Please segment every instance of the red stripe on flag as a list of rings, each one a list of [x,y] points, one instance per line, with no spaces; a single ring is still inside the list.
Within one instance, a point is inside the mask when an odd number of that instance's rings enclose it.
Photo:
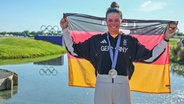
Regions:
[[[164,36],[164,34],[158,35],[150,35],[130,34],[132,36],[138,39],[140,43],[144,45],[147,49],[151,49],[157,45],[161,40],[162,42],[162,40]],[[76,43],[85,41],[86,40],[94,35],[100,34],[104,34],[101,32],[91,32],[77,31],[71,30],[69,31],[71,36],[73,37],[73,41]],[[170,60],[168,56],[169,52],[168,47],[168,45],[164,53],[154,62],[151,64],[161,64],[159,65],[165,64],[169,64],[170,62]],[[73,56],[69,55],[68,57],[70,58],[74,58]]]
[[[164,36],[165,36],[165,34],[157,35],[145,35],[133,34],[135,35],[130,35],[138,39],[140,43],[144,45],[147,49],[153,49],[156,45],[162,41]],[[154,62],[151,64],[169,64],[170,62],[170,60],[168,56],[169,56],[169,47],[167,44],[166,49],[163,54],[158,58],[160,59],[158,59]]]
[[[71,30],[69,31],[71,36],[73,37],[73,41],[76,43],[85,41],[86,40],[94,35],[100,34],[104,34],[101,32],[89,32],[79,31]]]
[[[163,38],[165,35],[164,34],[158,35],[147,35],[133,34],[134,35],[130,35],[138,39],[140,43],[144,45],[147,49],[151,49],[163,40]]]

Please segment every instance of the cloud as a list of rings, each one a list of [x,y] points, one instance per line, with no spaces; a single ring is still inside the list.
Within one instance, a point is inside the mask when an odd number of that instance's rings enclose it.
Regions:
[[[152,11],[156,11],[164,8],[166,4],[165,2],[155,2],[151,1],[147,1],[145,2],[140,6],[140,10],[143,11],[148,12]]]

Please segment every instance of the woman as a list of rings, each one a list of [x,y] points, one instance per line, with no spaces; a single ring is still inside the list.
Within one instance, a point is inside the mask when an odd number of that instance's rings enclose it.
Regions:
[[[151,50],[146,49],[144,46],[139,43],[137,39],[128,35],[121,34],[119,31],[122,20],[122,13],[120,9],[119,10],[119,5],[115,2],[113,2],[106,12],[106,21],[108,29],[108,32],[103,34],[98,34],[93,36],[87,40],[83,42],[77,43],[73,43],[72,39],[69,35],[68,28],[68,22],[66,18],[62,18],[60,24],[63,31],[63,34],[68,52],[72,55],[76,57],[80,57],[89,60],[94,67],[96,71],[97,77],[95,92],[94,103],[97,104],[131,104],[130,92],[128,78],[131,78],[133,66],[132,62],[137,61],[152,62],[160,56],[163,52],[170,37],[172,37],[176,30],[176,27],[169,28],[167,29],[165,38],[156,46]]]

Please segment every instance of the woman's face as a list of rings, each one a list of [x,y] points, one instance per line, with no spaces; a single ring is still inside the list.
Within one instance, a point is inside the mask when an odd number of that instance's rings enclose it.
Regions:
[[[107,28],[108,26],[108,31],[111,35],[114,34],[118,34],[119,32],[120,24],[122,20],[120,17],[121,16],[117,13],[109,13],[106,18]]]

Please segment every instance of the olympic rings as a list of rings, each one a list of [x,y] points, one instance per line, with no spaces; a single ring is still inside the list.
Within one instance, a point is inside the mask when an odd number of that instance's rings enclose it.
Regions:
[[[56,76],[58,73],[58,71],[52,66],[49,67],[45,66],[39,70],[39,74],[42,75],[46,75],[51,76],[49,75]]]
[[[55,25],[56,26],[47,25],[49,26],[43,25],[40,27],[40,29],[43,33],[50,34],[54,34],[59,33],[59,27]]]

